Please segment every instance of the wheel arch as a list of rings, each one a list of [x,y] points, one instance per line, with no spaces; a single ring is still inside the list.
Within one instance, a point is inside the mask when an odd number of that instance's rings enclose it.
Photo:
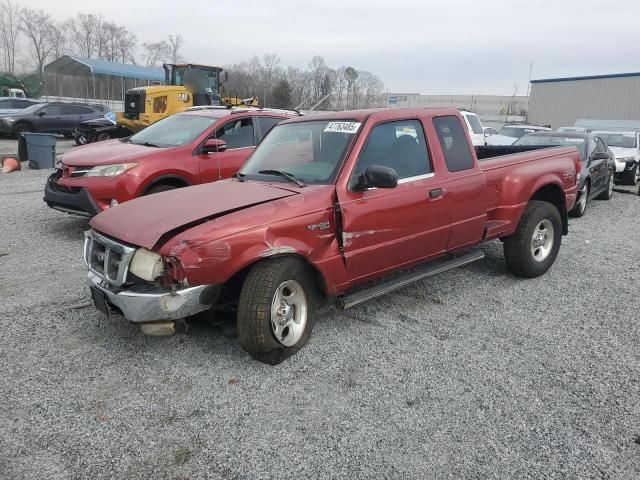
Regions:
[[[164,175],[154,178],[144,185],[141,190],[140,195],[144,195],[152,188],[159,185],[170,185],[179,188],[191,186],[194,184],[186,178],[182,176],[174,174],[167,174],[169,175]]]
[[[323,272],[306,257],[298,252],[288,252],[284,253],[277,253],[252,259],[249,263],[245,265],[228,279],[225,282],[220,292],[218,299],[219,302],[224,304],[228,303],[232,303],[239,298],[240,292],[245,279],[252,268],[259,263],[280,258],[296,258],[306,265],[313,273],[318,287],[318,293],[328,297],[329,294],[327,284]]]
[[[561,187],[554,183],[548,183],[538,188],[531,197],[530,201],[534,200],[543,201],[553,204],[559,211],[562,221],[562,231],[563,235],[568,235],[568,213],[566,207],[566,199],[565,194]]]

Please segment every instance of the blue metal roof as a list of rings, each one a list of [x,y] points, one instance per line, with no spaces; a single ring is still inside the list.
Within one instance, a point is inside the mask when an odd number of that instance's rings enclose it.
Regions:
[[[555,82],[574,81],[585,80],[604,79],[640,76],[640,72],[631,72],[633,73],[609,74],[603,75],[585,76],[558,78],[541,79],[531,80],[531,83],[550,83]]]
[[[163,82],[165,78],[163,69],[159,68],[152,68],[97,59],[91,59],[73,55],[66,55],[44,66],[45,73],[61,74],[68,75],[107,75],[111,76]]]

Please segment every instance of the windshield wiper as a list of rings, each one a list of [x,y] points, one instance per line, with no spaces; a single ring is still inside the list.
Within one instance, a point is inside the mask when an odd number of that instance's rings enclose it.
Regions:
[[[304,187],[306,186],[303,182],[299,180],[293,175],[289,173],[280,170],[270,169],[265,170],[261,170],[257,172],[260,174],[273,175],[277,175],[282,177],[299,186],[300,187]]]
[[[156,144],[148,142],[139,143],[131,140],[128,140],[128,142],[133,144],[135,145],[139,145],[149,147],[160,148],[160,146]]]
[[[245,178],[246,175],[242,173],[238,172],[237,172],[233,174],[233,177],[238,179],[239,181],[244,182],[248,179]]]

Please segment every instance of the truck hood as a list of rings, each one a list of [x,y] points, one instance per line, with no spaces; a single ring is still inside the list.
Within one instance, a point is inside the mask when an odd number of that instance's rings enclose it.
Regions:
[[[83,146],[74,148],[65,153],[62,160],[66,165],[77,167],[104,165],[122,163],[134,162],[142,156],[155,154],[160,150],[167,150],[154,147],[150,147],[124,142],[118,139],[114,139],[90,144]]]
[[[619,147],[609,146],[610,150],[614,153],[616,157],[636,157],[638,151],[634,148],[629,148]]]
[[[293,191],[266,184],[226,180],[196,186],[178,189],[138,198],[103,211],[91,220],[90,224],[95,230],[126,243],[151,249],[163,238],[176,232],[205,222],[229,213],[297,194]]]

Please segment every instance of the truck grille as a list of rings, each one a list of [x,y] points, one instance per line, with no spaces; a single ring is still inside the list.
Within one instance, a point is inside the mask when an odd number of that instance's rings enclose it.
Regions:
[[[126,282],[130,262],[136,249],[120,244],[101,235],[92,230],[85,232],[84,256],[85,262],[90,270],[102,279],[115,286],[121,286]]]

